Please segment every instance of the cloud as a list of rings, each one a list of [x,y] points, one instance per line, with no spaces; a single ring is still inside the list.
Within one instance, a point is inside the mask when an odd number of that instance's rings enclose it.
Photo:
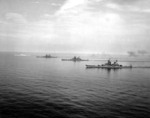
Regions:
[[[122,11],[121,10],[126,7],[126,8],[129,7],[131,2],[129,1],[123,5],[113,1],[113,2],[102,0],[98,1],[95,0],[91,2],[92,1],[84,0],[76,0],[78,1],[71,0],[67,0],[63,6],[56,12],[55,17],[56,18],[55,23],[55,33],[57,36],[57,40],[59,40],[60,41],[62,45],[71,45],[79,50],[88,51],[95,51],[108,52],[114,51],[118,52],[122,51],[126,51],[126,46],[127,46],[132,49],[132,44],[135,43],[136,47],[134,48],[138,48],[139,43],[141,42],[140,38],[135,39],[137,34],[142,36],[145,29],[145,23],[143,24],[139,24],[144,21],[140,21],[141,16],[138,17],[139,21],[137,22],[133,22],[137,20],[135,16],[132,23],[128,19],[129,14],[124,14],[125,16],[122,15],[123,11]],[[121,12],[111,11],[108,8],[104,10],[104,6],[108,4],[108,2],[112,8],[120,10]],[[134,5],[138,1],[135,1],[131,3]],[[94,8],[96,11],[88,9]],[[99,5],[103,5],[103,7],[96,6]],[[125,40],[127,40],[126,38],[131,39],[127,41]],[[120,47],[120,50],[117,49],[117,47]],[[111,6],[112,4],[109,3],[113,3],[114,6]]]
[[[130,57],[132,57],[143,56],[149,53],[145,50],[138,50],[136,51],[129,51],[127,52]]]
[[[64,16],[69,17],[73,15],[77,15],[84,11],[84,10],[87,6],[88,2],[88,0],[66,0],[66,1],[62,7],[54,14],[59,17],[63,16],[64,18]]]
[[[118,4],[112,3],[108,3],[107,2],[106,7],[113,9],[120,10],[122,10],[120,6]]]
[[[28,17],[28,14],[26,17],[22,14],[10,12],[5,15],[5,24],[3,20],[0,26],[0,35],[8,41],[13,37],[13,41],[17,44],[24,48],[28,47],[28,49],[35,48],[40,50],[41,48],[45,49],[54,50],[61,51],[59,50],[68,51],[66,50],[73,51],[94,52],[98,52],[113,53],[111,52],[118,53],[127,52],[127,48],[130,50],[137,50],[141,49],[145,50],[149,48],[148,44],[150,43],[149,39],[146,37],[149,37],[149,32],[148,32],[150,24],[149,20],[149,16],[144,14],[139,14],[138,10],[147,10],[148,13],[148,7],[144,8],[139,5],[139,1],[137,0],[130,1],[116,0],[66,0],[64,4],[53,14],[44,12],[42,15],[39,15],[38,20],[31,21]],[[129,51],[128,54],[132,56],[140,55],[138,54],[142,52],[135,52]],[[58,6],[55,4],[50,4],[51,7]],[[142,42],[144,38],[144,44]],[[135,11],[138,11],[136,14]]]
[[[106,3],[105,3],[108,8],[120,11],[129,12],[136,12],[143,13],[141,12],[146,13],[150,13],[150,7],[149,9],[150,5],[150,1],[148,0],[143,0],[145,1],[139,0],[108,0],[110,1],[106,1]]]
[[[56,24],[59,29],[57,28],[57,34],[60,33],[60,35],[64,34],[68,36],[64,39],[67,40],[70,44],[75,45],[77,46],[75,47],[85,50],[93,50],[92,48],[94,48],[93,46],[97,45],[94,50],[99,51],[99,47],[103,47],[102,51],[108,50],[108,48],[111,44],[111,38],[113,41],[118,34],[119,33],[121,33],[122,22],[123,22],[119,14],[111,12],[98,11],[98,12],[93,11],[89,11],[88,7],[89,8],[91,8],[90,4],[93,4],[87,0],[79,1],[68,0],[56,14],[57,20],[56,19]],[[106,44],[108,47],[103,46]],[[82,47],[81,45],[84,43],[84,44]],[[62,38],[64,37],[63,35]],[[74,3],[75,1],[75,5]]]
[[[87,0],[67,0],[65,4],[61,7],[60,11],[67,10],[67,9],[74,8],[81,5],[87,5],[85,4],[89,1]]]
[[[136,52],[132,51],[129,51],[127,52],[130,57],[136,57],[137,56]]]
[[[140,1],[141,0],[107,0],[107,1],[119,4],[125,5],[134,4]],[[146,1],[148,0],[144,0]]]
[[[7,21],[14,23],[26,23],[27,21],[23,15],[16,13],[6,13],[5,18]]]
[[[61,6],[61,4],[55,3],[51,3],[51,5],[55,7],[60,6]]]
[[[145,50],[138,50],[138,54],[140,55],[144,55],[149,53]]]
[[[41,47],[47,47],[48,44],[51,43],[55,36],[54,31],[54,22],[49,19],[51,18],[47,18],[48,16],[46,18],[39,20],[41,21],[32,22],[26,19],[23,15],[16,13],[7,13],[5,16],[5,21],[2,21],[1,25],[0,23],[0,38],[1,36],[0,43],[0,49],[4,48],[7,50],[27,50],[31,49],[31,51],[38,48],[39,46],[39,51]]]

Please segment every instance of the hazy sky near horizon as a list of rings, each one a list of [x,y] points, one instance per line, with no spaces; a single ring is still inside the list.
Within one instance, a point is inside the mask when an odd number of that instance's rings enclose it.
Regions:
[[[0,51],[49,51],[60,52],[87,52],[110,53],[125,53],[129,51],[140,51],[149,52],[150,48],[150,0],[0,0]]]

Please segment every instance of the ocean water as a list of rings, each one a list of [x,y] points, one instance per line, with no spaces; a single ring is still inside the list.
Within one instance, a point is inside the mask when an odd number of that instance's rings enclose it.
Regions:
[[[0,55],[0,118],[64,118],[142,118],[146,118],[150,117],[150,68],[143,68],[121,69],[116,70],[98,69],[86,69],[85,66],[87,64],[101,64],[105,61],[99,61],[77,62],[61,61],[61,58],[46,59],[42,58],[36,58],[35,54],[25,54],[7,53],[1,52]],[[150,61],[122,61],[121,64],[126,65],[132,64],[134,66],[139,66],[143,65],[150,66]]]

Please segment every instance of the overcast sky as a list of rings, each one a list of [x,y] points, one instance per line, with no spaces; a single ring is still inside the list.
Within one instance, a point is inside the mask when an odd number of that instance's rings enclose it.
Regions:
[[[0,0],[0,51],[35,51],[39,52],[43,51],[66,52],[90,52],[122,54],[126,53],[130,51],[144,52],[148,52],[150,49],[150,0]]]

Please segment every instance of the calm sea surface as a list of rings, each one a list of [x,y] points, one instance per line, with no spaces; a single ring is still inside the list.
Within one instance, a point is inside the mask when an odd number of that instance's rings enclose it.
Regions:
[[[86,69],[85,66],[87,64],[101,64],[105,62],[103,61],[73,62],[61,61],[61,58],[46,59],[42,58],[36,58],[36,56],[32,54],[26,56],[22,54],[20,55],[13,53],[7,53],[1,52],[0,55],[0,118],[64,118],[146,118],[150,117],[150,68],[142,68],[122,69],[116,70],[94,69]],[[131,64],[134,66],[146,65],[150,66],[150,62],[146,61],[142,62],[124,62],[119,63],[128,65]]]

